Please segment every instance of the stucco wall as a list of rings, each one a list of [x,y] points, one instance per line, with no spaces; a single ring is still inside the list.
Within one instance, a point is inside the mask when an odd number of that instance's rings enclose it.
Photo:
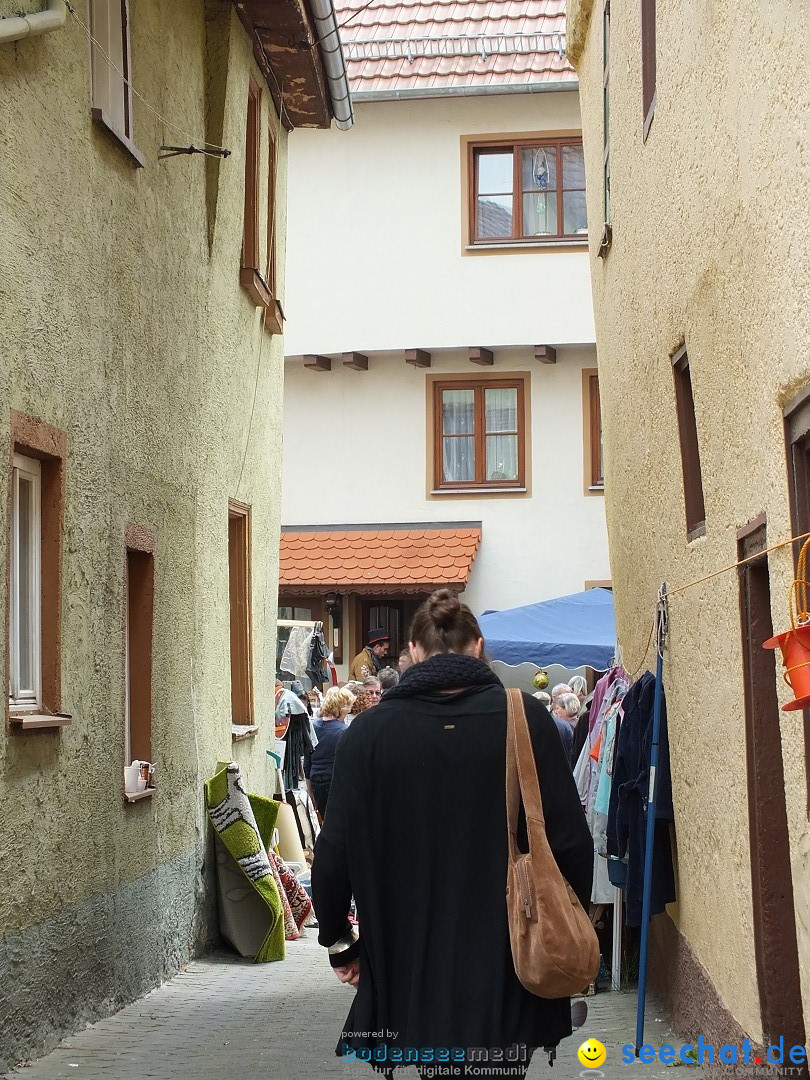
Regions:
[[[595,352],[587,348],[559,349],[557,365],[541,365],[524,349],[501,349],[490,374],[529,371],[531,391],[530,490],[525,496],[428,496],[427,457],[427,383],[429,376],[451,373],[469,376],[478,372],[458,349],[434,355],[430,372],[406,365],[401,354],[374,356],[365,372],[351,371],[336,363],[330,373],[311,373],[298,361],[286,362],[284,424],[285,440],[282,514],[285,525],[308,524],[481,520],[483,537],[463,599],[477,612],[529,603],[584,589],[584,581],[610,579],[602,496],[583,494],[583,437],[582,368],[595,367]],[[318,431],[323,442],[314,451],[307,433]],[[366,481],[377,472],[378,483]]]
[[[60,733],[0,734],[0,850],[6,871],[0,884],[0,924],[3,928],[0,1062],[27,1057],[50,1046],[75,1024],[116,1007],[176,970],[213,933],[201,781],[220,759],[240,761],[250,788],[266,789],[265,747],[271,734],[280,485],[282,341],[262,333],[257,310],[237,282],[242,235],[245,113],[249,71],[260,81],[250,43],[231,4],[179,0],[171,9],[152,0],[131,7],[132,79],[145,98],[198,142],[209,137],[211,118],[221,114],[222,141],[234,154],[214,168],[201,156],[157,160],[161,143],[183,141],[135,100],[134,141],[147,160],[142,170],[90,120],[88,44],[73,19],[57,33],[0,47],[0,148],[4,221],[0,237],[0,443],[8,447],[10,407],[67,431],[62,637],[62,706],[74,719]],[[122,799],[124,528],[129,522],[150,527],[156,533],[153,674],[153,751],[159,785],[153,799],[126,806]],[[253,504],[253,627],[257,739],[236,744],[231,740],[227,498]],[[280,132],[279,199],[284,201],[286,136]],[[0,555],[0,604],[6,608],[6,544]],[[0,499],[0,537],[7,534],[6,498]],[[50,990],[47,1007],[39,1003],[44,970]],[[278,223],[283,252],[285,216]]]
[[[736,530],[765,511],[770,544],[790,535],[782,407],[810,378],[807,358],[808,194],[806,102],[807,10],[798,2],[707,7],[696,0],[657,2],[657,107],[647,143],[642,142],[640,6],[615,8],[611,28],[610,92],[613,244],[605,260],[595,256],[602,210],[602,6],[583,0],[569,2],[569,52],[580,76],[591,232],[591,258],[606,454],[608,523],[619,632],[629,670],[640,664],[660,581],[676,587],[736,561]],[[666,672],[678,845],[679,903],[672,913],[730,1012],[752,1037],[762,1036],[753,946],[739,603],[736,575],[732,571],[672,599]],[[810,1016],[810,855],[801,713],[782,713],[781,726],[805,1017]],[[706,506],[707,535],[687,544],[671,355],[684,339],[689,350]],[[773,620],[778,630],[787,624],[786,589],[793,573],[788,549],[770,555]],[[790,694],[779,678],[781,700]]]
[[[474,345],[577,344],[594,341],[587,252],[583,246],[544,252],[463,254],[466,224],[462,220],[463,191],[467,184],[466,163],[462,172],[461,136],[482,135],[578,133],[581,126],[576,92],[532,94],[355,104],[356,124],[349,132],[293,132],[290,138],[290,216],[286,354],[414,347],[432,348]],[[314,318],[310,299],[313,290],[321,298]]]

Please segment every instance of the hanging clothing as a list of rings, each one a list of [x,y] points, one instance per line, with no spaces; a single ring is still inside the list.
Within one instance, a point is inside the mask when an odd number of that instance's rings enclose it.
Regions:
[[[307,665],[309,657],[310,642],[314,631],[310,627],[296,626],[291,629],[289,638],[284,648],[279,665],[280,670],[289,672],[296,677],[300,677],[306,674]]]
[[[327,651],[322,626],[319,622],[312,634],[309,645],[309,653],[306,666],[306,673],[311,681],[313,686],[320,690],[325,682],[329,681],[329,676],[326,670]]]
[[[286,688],[277,684],[275,690],[275,730],[276,738],[284,738],[289,725],[290,717],[296,715],[308,715],[306,707],[296,695]]]
[[[624,698],[622,719],[618,734],[609,805],[606,840],[608,855],[627,860],[626,873],[626,919],[628,927],[641,925],[649,773],[656,678],[647,671],[630,689]],[[665,698],[662,688],[658,763],[656,781],[656,811],[654,831],[650,915],[664,911],[666,904],[674,901],[676,896],[670,837],[670,824],[674,821]],[[615,866],[611,858],[609,867]]]
[[[283,772],[285,791],[290,791],[298,787],[299,783],[303,778],[302,763],[305,754],[312,754],[314,748],[309,736],[309,718],[304,710],[303,714],[291,715],[284,739],[287,744]]]

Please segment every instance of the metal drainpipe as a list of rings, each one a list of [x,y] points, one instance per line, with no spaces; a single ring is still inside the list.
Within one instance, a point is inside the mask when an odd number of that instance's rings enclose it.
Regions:
[[[345,130],[353,127],[354,119],[345,63],[332,0],[309,0],[316,32],[323,58],[336,124],[339,129]]]
[[[11,42],[30,36],[36,36],[59,29],[66,23],[67,10],[64,0],[48,0],[46,10],[22,16],[11,16],[0,19],[0,43]]]

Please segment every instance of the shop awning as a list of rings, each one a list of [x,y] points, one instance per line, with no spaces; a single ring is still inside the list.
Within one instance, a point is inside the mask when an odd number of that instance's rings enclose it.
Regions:
[[[612,591],[597,588],[587,591],[507,610],[493,612],[481,616],[479,621],[486,643],[487,653],[493,658],[514,666],[527,661],[540,666],[557,664],[569,669],[587,665],[597,670],[607,670],[615,650],[616,633]]]
[[[282,527],[279,589],[301,593],[323,593],[328,591],[383,594],[428,592],[437,587],[449,587],[459,592],[465,588],[481,538],[481,521],[472,522]]]

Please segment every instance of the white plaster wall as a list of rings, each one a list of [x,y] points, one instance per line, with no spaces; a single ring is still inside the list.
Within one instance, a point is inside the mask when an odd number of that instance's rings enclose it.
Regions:
[[[528,349],[503,349],[490,371],[496,378],[499,372],[528,370],[531,374],[531,494],[526,496],[428,497],[426,475],[426,371],[407,366],[400,354],[371,357],[368,372],[352,371],[335,362],[332,372],[317,373],[303,368],[301,361],[286,361],[285,370],[284,433],[282,521],[287,525],[482,520],[482,541],[464,599],[476,611],[511,607],[581,590],[586,579],[610,579],[603,497],[583,494],[582,368],[597,366],[593,348],[560,349],[556,366],[538,365]],[[479,372],[458,349],[435,357],[429,374]]]
[[[577,92],[552,93],[356,104],[356,126],[349,131],[294,131],[289,138],[289,213],[285,345],[287,355],[416,347],[429,348],[475,345],[590,343],[594,334],[587,248],[542,251],[465,255],[462,251],[462,197],[467,174],[462,175],[461,136],[479,134],[579,132],[581,126]]]

